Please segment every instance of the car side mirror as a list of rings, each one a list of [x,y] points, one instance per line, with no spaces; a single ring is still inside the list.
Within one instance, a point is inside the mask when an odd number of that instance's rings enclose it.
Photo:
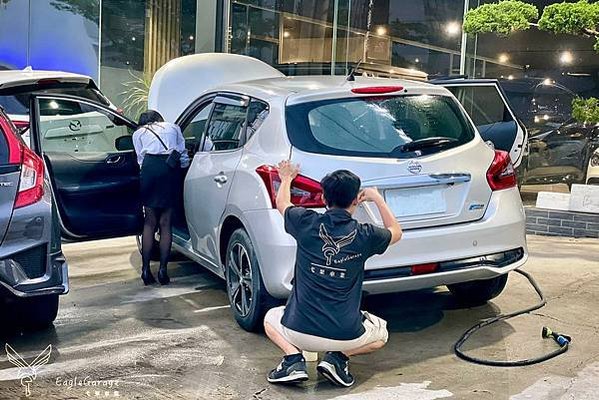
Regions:
[[[132,137],[133,136],[120,136],[122,137],[118,137],[115,141],[115,146],[116,150],[121,151],[126,151],[133,150],[134,148]]]

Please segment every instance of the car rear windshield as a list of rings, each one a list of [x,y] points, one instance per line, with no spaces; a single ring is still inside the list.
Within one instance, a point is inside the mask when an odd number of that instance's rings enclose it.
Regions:
[[[474,131],[464,114],[453,99],[447,96],[427,95],[406,95],[393,97],[356,97],[304,103],[288,106],[286,112],[286,121],[288,133],[292,145],[304,151],[323,154],[391,158],[405,158],[434,153],[466,143],[474,138]],[[442,146],[426,146],[406,149],[402,146],[408,143],[437,137],[448,138]]]
[[[25,115],[29,114],[29,103],[31,94],[35,92],[37,94],[61,94],[82,97],[97,102],[106,106],[110,104],[106,98],[94,87],[88,84],[74,83],[57,83],[42,86],[36,85],[28,85],[12,87],[4,89],[0,89],[0,105],[7,114]]]

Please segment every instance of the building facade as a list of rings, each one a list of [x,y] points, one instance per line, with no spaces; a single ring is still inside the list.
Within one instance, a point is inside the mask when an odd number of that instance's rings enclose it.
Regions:
[[[87,74],[95,78],[105,93],[117,102],[124,102],[127,87],[147,83],[155,71],[169,59],[193,53],[218,51],[249,55],[261,59],[290,75],[344,73],[361,60],[365,70],[393,73],[393,67],[420,69],[432,76],[466,75],[470,77],[489,77],[509,79],[534,78],[555,80],[573,92],[582,95],[598,95],[599,56],[594,52],[592,39],[564,35],[556,36],[533,29],[502,38],[491,35],[463,35],[461,26],[464,10],[479,5],[479,0],[128,0],[0,0],[0,68],[19,69],[30,66],[36,69],[58,69]],[[552,1],[533,0],[540,9]]]

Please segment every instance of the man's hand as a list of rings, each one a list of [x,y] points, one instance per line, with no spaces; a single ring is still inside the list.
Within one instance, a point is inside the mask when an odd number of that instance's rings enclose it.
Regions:
[[[391,239],[390,244],[394,244],[400,240],[402,236],[402,230],[400,225],[392,212],[386,203],[383,196],[379,192],[377,188],[366,188],[359,193],[358,198],[359,203],[365,202],[367,201],[374,202],[379,211],[385,227],[390,231],[392,236]]]
[[[291,181],[298,175],[299,171],[299,166],[293,164],[288,160],[284,160],[278,163],[277,169],[279,176],[282,181],[287,180]]]
[[[377,188],[366,188],[359,193],[358,198],[358,202],[360,203],[369,201],[371,202],[375,202],[379,201],[384,200],[382,196],[379,192]]]
[[[291,202],[291,182],[299,174],[299,166],[293,164],[287,160],[283,160],[278,164],[277,169],[281,182],[276,197],[276,205],[279,212],[283,215],[285,214],[285,210],[293,205]]]

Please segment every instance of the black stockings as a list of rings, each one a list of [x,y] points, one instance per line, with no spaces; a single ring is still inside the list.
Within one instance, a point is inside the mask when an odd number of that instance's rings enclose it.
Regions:
[[[166,271],[167,265],[170,255],[172,240],[172,208],[166,209],[158,209],[145,207],[145,218],[142,236],[142,269],[149,269],[150,265],[151,256],[153,249],[155,233],[159,227],[160,235],[159,247],[160,253],[160,268]]]

